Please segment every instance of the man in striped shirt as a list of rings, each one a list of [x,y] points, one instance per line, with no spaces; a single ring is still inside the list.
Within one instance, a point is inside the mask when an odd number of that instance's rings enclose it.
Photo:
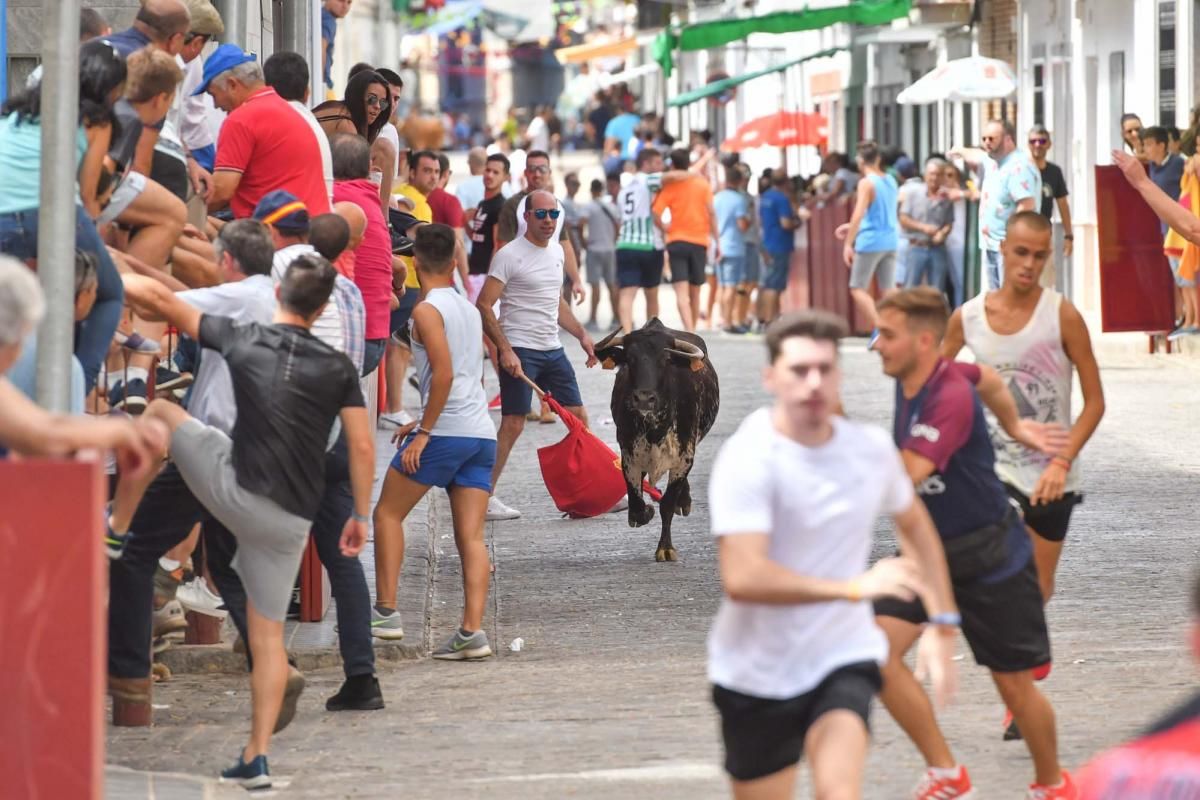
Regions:
[[[662,185],[663,156],[657,149],[646,147],[639,152],[636,161],[637,172],[617,196],[617,204],[621,214],[621,222],[616,246],[617,278],[619,289],[619,311],[621,328],[627,333],[633,329],[632,305],[640,288],[645,293],[647,320],[658,316],[658,287],[661,282],[664,264],[664,245],[662,232],[655,219],[652,208],[653,195],[659,191]]]

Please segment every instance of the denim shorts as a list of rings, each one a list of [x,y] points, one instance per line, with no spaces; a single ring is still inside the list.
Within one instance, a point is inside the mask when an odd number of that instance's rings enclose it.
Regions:
[[[747,282],[746,270],[747,263],[744,255],[727,256],[723,255],[717,265],[717,277],[719,286],[734,286]]]
[[[568,407],[578,407],[583,405],[573,367],[562,348],[550,351],[542,351],[514,346],[514,351],[520,360],[524,374],[544,391],[549,393],[562,405]],[[524,381],[512,376],[502,368],[499,373],[501,401],[501,412],[503,416],[523,416],[531,410],[532,388]]]
[[[769,253],[769,263],[760,283],[761,288],[772,291],[781,292],[786,289],[789,275],[792,252],[785,252],[781,253]]]
[[[496,440],[473,437],[448,436],[432,435],[421,455],[419,467],[415,473],[410,474],[404,471],[402,456],[415,437],[410,436],[397,451],[390,466],[412,480],[423,485],[444,488],[455,486],[482,490],[490,493],[492,488],[491,479],[496,457]]]

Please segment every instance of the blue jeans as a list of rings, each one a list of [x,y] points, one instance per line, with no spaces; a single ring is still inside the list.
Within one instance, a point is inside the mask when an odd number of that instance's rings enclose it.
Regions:
[[[116,267],[101,240],[95,225],[80,205],[76,205],[76,248],[93,254],[97,260],[97,290],[95,304],[87,317],[77,325],[74,352],[83,368],[87,392],[94,387],[120,319],[124,302],[123,285]],[[35,208],[20,212],[0,214],[0,251],[22,260],[37,258],[39,211]]]
[[[984,255],[988,281],[988,290],[994,290],[998,289],[1002,286],[1003,268],[1003,259],[1002,255],[999,251],[985,250]]]
[[[948,260],[945,246],[914,246],[910,244],[907,252],[908,258],[906,287],[913,287],[918,286],[924,283],[944,292]]]

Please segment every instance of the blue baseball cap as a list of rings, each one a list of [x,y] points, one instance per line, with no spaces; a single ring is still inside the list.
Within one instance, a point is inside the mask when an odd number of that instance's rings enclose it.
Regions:
[[[245,63],[256,61],[258,57],[254,54],[243,50],[238,45],[226,43],[219,46],[207,59],[204,64],[202,82],[193,93],[192,96],[199,96],[206,92],[212,80],[220,74]]]

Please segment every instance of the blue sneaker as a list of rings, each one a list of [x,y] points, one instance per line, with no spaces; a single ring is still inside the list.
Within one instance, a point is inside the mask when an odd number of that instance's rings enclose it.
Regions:
[[[105,545],[106,553],[109,559],[115,560],[120,559],[127,544],[132,535],[128,532],[123,534],[119,534],[113,531],[110,525],[106,525],[106,533],[104,541]]]
[[[259,754],[248,764],[244,762],[243,757],[240,753],[236,764],[221,772],[220,781],[224,783],[236,783],[249,790],[268,789],[272,787],[266,755]]]
[[[110,408],[121,410],[131,414],[139,414],[143,412],[148,404],[147,397],[147,389],[145,381],[138,378],[129,380],[128,385],[123,381],[119,381],[108,390],[108,400]]]

